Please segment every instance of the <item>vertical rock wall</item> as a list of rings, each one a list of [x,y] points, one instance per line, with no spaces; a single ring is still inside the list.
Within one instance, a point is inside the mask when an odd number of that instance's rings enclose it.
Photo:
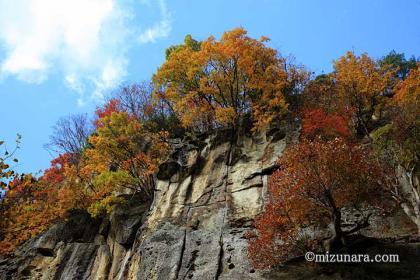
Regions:
[[[246,255],[246,240],[243,235],[250,227],[253,219],[263,208],[268,176],[274,170],[277,159],[288,143],[297,138],[294,130],[282,128],[255,136],[243,135],[232,140],[230,133],[221,131],[201,141],[173,141],[174,151],[170,160],[161,166],[157,179],[154,203],[150,206],[133,199],[128,209],[115,211],[106,221],[95,221],[85,216],[81,228],[77,229],[67,223],[57,225],[38,238],[28,242],[17,251],[15,257],[0,261],[0,279],[163,279],[263,279],[263,275],[251,268]]]

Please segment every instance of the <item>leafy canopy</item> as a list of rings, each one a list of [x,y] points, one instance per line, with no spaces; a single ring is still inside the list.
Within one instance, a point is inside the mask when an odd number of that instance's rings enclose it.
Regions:
[[[157,89],[156,95],[168,103],[177,115],[184,126],[198,130],[206,130],[222,126],[237,128],[243,118],[247,115],[251,116],[257,129],[265,127],[287,109],[285,94],[292,89],[291,73],[297,73],[296,69],[287,70],[285,59],[280,58],[276,50],[266,46],[267,38],[263,37],[259,40],[249,37],[244,29],[238,28],[224,33],[219,41],[212,37],[210,37],[199,44],[195,41],[183,45],[172,50],[166,61],[158,70],[153,79]]]

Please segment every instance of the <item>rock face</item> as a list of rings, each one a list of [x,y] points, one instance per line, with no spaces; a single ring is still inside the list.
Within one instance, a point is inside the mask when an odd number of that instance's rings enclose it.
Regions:
[[[297,129],[290,125],[286,127],[280,127],[258,135],[242,135],[234,137],[228,131],[220,131],[210,136],[187,141],[173,141],[173,152],[169,160],[160,166],[156,181],[155,197],[151,206],[136,196],[128,196],[128,206],[117,209],[106,219],[93,219],[85,213],[73,213],[68,221],[56,224],[43,234],[20,247],[11,258],[0,260],[0,280],[11,279],[92,280],[121,279],[155,280],[196,279],[202,280],[211,279],[228,280],[273,279],[419,279],[418,266],[420,259],[420,243],[394,244],[391,251],[385,246],[369,241],[368,252],[400,252],[401,264],[346,265],[315,268],[302,261],[269,271],[253,270],[247,258],[247,242],[243,235],[251,228],[253,218],[263,209],[267,187],[268,176],[275,170],[277,159],[288,144],[298,139]],[[403,217],[391,221],[393,228],[402,228]],[[367,234],[373,236],[378,233],[383,237],[383,228],[376,227],[375,232]]]
[[[262,274],[251,267],[246,256],[246,241],[243,234],[250,228],[252,218],[262,210],[267,186],[267,179],[275,167],[277,158],[288,144],[297,138],[297,131],[289,127],[281,127],[256,136],[244,135],[233,137],[229,131],[220,131],[203,139],[184,141],[173,141],[173,152],[171,158],[160,167],[160,171],[157,175],[155,198],[152,205],[148,205],[135,198],[131,199],[128,208],[116,210],[108,219],[99,221],[82,214],[73,215],[70,221],[57,224],[36,239],[28,241],[16,252],[14,257],[0,261],[0,279],[180,279],[263,279]]]

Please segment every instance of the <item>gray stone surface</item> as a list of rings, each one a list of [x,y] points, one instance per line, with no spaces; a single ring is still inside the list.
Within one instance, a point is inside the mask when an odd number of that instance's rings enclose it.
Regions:
[[[156,280],[181,279],[242,279],[318,279],[352,279],[338,277],[336,273],[329,275],[300,266],[292,267],[286,270],[261,271],[253,269],[247,258],[247,242],[243,235],[251,228],[253,218],[260,213],[264,206],[268,177],[276,167],[276,161],[288,144],[297,140],[298,132],[290,127],[274,128],[268,132],[252,136],[243,134],[231,141],[231,134],[225,130],[206,137],[187,141],[173,140],[173,152],[169,160],[161,166],[157,175],[155,198],[151,206],[135,199],[130,202],[128,209],[117,209],[110,217],[100,221],[84,216],[54,226],[38,238],[29,241],[16,252],[14,257],[0,261],[0,279],[87,279],[91,280],[120,279]]]

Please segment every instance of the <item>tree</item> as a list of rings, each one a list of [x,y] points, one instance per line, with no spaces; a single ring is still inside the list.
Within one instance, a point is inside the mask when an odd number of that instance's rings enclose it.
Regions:
[[[97,127],[96,131],[89,139],[90,147],[85,150],[82,165],[80,172],[83,179],[87,184],[91,190],[93,203],[88,209],[91,214],[96,215],[101,213],[105,210],[109,211],[117,204],[123,202],[116,194],[129,190],[143,194],[146,201],[152,199],[154,191],[154,180],[153,176],[157,170],[158,166],[165,158],[169,147],[166,142],[167,133],[163,131],[156,133],[151,132],[144,127],[134,116],[130,116],[127,112],[116,111],[112,110],[109,114],[103,114],[96,122]],[[111,108],[109,104],[104,108]]]
[[[6,254],[14,249],[18,245],[32,236],[32,227],[33,225],[30,220],[30,207],[34,199],[35,191],[32,184],[37,180],[30,175],[22,175],[20,176],[16,176],[8,185],[8,190],[5,197],[1,200],[1,206],[2,210],[0,248],[0,255]]]
[[[97,131],[89,138],[90,148],[85,150],[84,165],[82,169],[82,173],[98,175],[108,171],[112,173],[107,175],[122,175],[118,171],[130,176],[132,179],[130,184],[125,184],[123,188],[128,188],[142,193],[148,197],[153,196],[153,183],[152,176],[156,170],[158,165],[165,157],[168,147],[165,140],[168,134],[164,132],[152,133],[146,130],[142,124],[134,118],[129,116],[127,112],[114,112],[97,120]]]
[[[95,112],[96,118],[94,122],[96,128],[99,128],[104,125],[101,121],[102,120],[106,117],[110,117],[114,112],[120,112],[122,111],[120,102],[119,100],[115,98],[111,98],[108,102],[105,103],[103,107],[97,107],[96,111]]]
[[[117,103],[113,111],[127,112],[131,116],[137,119],[137,121],[141,122],[148,131],[158,133],[156,132],[165,131],[170,132],[172,137],[182,137],[184,132],[177,119],[174,113],[167,105],[167,104],[160,99],[153,99],[153,95],[154,87],[152,83],[144,82],[143,83],[128,85],[122,87],[113,94],[113,98]]]
[[[51,167],[47,168],[39,179],[51,185],[58,185],[64,181],[65,179],[65,171],[66,165],[67,165],[71,164],[72,160],[72,158],[71,154],[68,153],[60,155],[59,156],[51,161]]]
[[[184,40],[184,44],[177,45],[173,45],[168,48],[167,48],[165,52],[166,57],[167,61],[171,54],[182,49],[187,48],[188,48],[194,51],[199,51],[202,43],[192,38],[193,37],[189,34],[185,36]]]
[[[322,74],[317,76],[312,80],[308,82],[303,91],[301,95],[300,109],[303,113],[309,110],[321,110],[327,114],[335,114],[340,115],[347,119],[351,118],[353,111],[351,107],[347,102],[340,97],[336,81],[333,73],[329,74]]]
[[[9,180],[17,175],[14,170],[10,167],[10,161],[17,163],[18,161],[19,160],[14,157],[16,151],[20,148],[21,139],[21,135],[17,134],[15,141],[15,146],[10,152],[7,148],[5,142],[0,140],[0,148],[4,148],[3,155],[4,156],[0,156],[0,189],[2,192],[1,191],[0,200],[7,188]]]
[[[127,85],[122,87],[113,94],[113,99],[118,101],[117,107],[119,108],[113,111],[122,111],[127,112],[130,116],[134,116],[138,121],[147,121],[153,110],[152,98],[153,86],[151,83],[145,83]]]
[[[2,238],[0,238],[0,254],[7,254],[28,239],[34,237],[46,229],[53,221],[59,217],[57,193],[54,189],[47,188],[42,184],[31,174],[23,174],[14,178],[9,184],[7,193],[2,202]]]
[[[388,170],[379,163],[367,147],[352,145],[338,138],[327,142],[318,140],[312,142],[305,140],[289,148],[279,160],[280,169],[272,175],[269,185],[269,200],[266,209],[255,221],[257,235],[250,240],[249,249],[250,258],[257,267],[265,267],[284,262],[293,257],[298,256],[308,250],[320,250],[322,246],[321,241],[326,238],[317,232],[328,225],[332,225],[332,231],[328,237],[329,242],[328,249],[333,252],[339,250],[346,242],[346,237],[368,226],[372,207],[383,207],[381,196],[383,192],[383,184],[388,184]],[[361,218],[353,225],[343,225],[342,214],[344,209],[357,211]]]
[[[81,114],[77,115],[71,115],[67,117],[59,119],[53,128],[53,132],[50,138],[50,142],[45,146],[49,149],[57,153],[62,154],[66,154],[71,155],[73,161],[76,162],[79,160],[82,150],[86,148],[88,136],[92,133],[93,129],[88,119],[86,114]]]
[[[279,57],[275,50],[264,45],[268,38],[257,40],[250,38],[244,29],[238,28],[223,34],[219,42],[211,36],[198,45],[186,44],[171,51],[166,61],[158,70],[153,79],[156,86],[156,93],[158,97],[164,100],[177,115],[183,126],[203,131],[222,126],[237,128],[244,116],[251,115],[254,121],[255,128],[261,128],[267,125],[287,109],[285,94],[290,91],[292,72],[290,68],[286,67],[285,60]]]
[[[395,89],[395,94],[390,108],[391,122],[379,128],[372,133],[372,139],[377,150],[384,160],[390,162],[397,167],[397,171],[399,175],[399,183],[389,190],[395,200],[408,216],[416,225],[420,235],[420,186],[419,179],[420,169],[419,165],[420,137],[420,63],[416,69],[412,69],[406,79],[398,82]]]
[[[2,219],[0,221],[0,255],[11,253],[18,246],[27,240],[36,236],[45,230],[53,223],[59,219],[65,217],[69,210],[79,208],[87,207],[85,203],[90,201],[85,197],[79,198],[86,193],[72,182],[71,187],[66,184],[66,169],[70,165],[71,157],[68,153],[59,157],[51,161],[51,167],[45,170],[43,176],[37,179],[31,174],[23,174],[14,176],[12,180],[8,182],[7,192],[0,205]]]
[[[8,150],[4,141],[0,141],[0,148],[4,148],[2,155],[0,158],[0,218],[0,241],[3,240],[6,234],[6,228],[8,224],[7,217],[10,207],[9,203],[7,203],[6,197],[8,193],[10,186],[10,182],[18,175],[11,167],[9,161],[18,162],[18,161],[14,156],[15,152],[19,149],[20,146],[21,136],[18,134],[15,141],[15,147],[10,151]],[[0,255],[2,250],[0,244]]]
[[[321,137],[327,140],[331,140],[338,136],[349,140],[353,136],[352,115],[352,111],[341,99],[338,94],[337,87],[332,75],[323,74],[318,76],[307,84],[301,96],[300,109],[300,115],[302,119],[302,137],[312,140]]]
[[[347,52],[345,55],[334,62],[334,67],[335,71],[333,75],[336,83],[338,94],[343,103],[347,108],[353,112],[355,128],[358,136],[368,136],[371,129],[370,124],[375,111],[376,107],[380,102],[381,97],[387,87],[391,73],[383,74],[375,61],[366,54],[360,56],[356,56],[351,52]]]
[[[388,68],[392,69],[394,74],[394,78],[398,79],[399,80],[404,80],[408,75],[411,69],[415,69],[417,66],[417,61],[415,57],[413,55],[408,61],[405,57],[404,53],[396,53],[394,49],[390,53],[378,61],[379,66],[382,68]]]
[[[314,109],[312,110],[305,110],[303,114],[302,129],[302,133],[305,138],[312,140],[320,137],[326,140],[331,140],[337,137],[341,137],[346,139],[350,139],[352,137],[352,133],[349,127],[349,120],[345,116],[339,115],[335,113],[327,113],[320,109]]]

